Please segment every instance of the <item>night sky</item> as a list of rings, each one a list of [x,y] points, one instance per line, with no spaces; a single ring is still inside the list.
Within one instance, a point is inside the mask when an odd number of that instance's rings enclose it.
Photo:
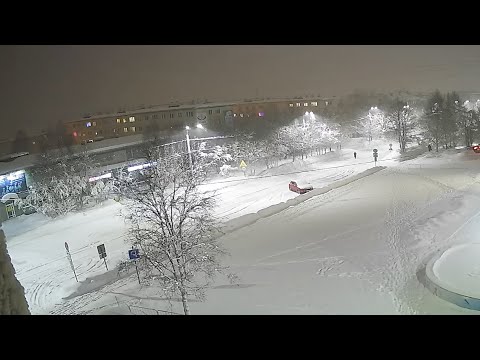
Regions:
[[[18,128],[25,128],[30,135],[60,120],[74,120],[89,112],[115,111],[121,106],[160,104],[172,101],[189,101],[193,99],[207,99],[211,101],[231,100],[257,97],[283,97],[313,94],[326,97],[343,95],[357,89],[384,91],[399,89],[427,91],[437,88],[443,91],[455,90],[480,91],[480,46],[265,46],[213,46],[0,46],[0,88],[1,122],[0,139],[13,136]]]

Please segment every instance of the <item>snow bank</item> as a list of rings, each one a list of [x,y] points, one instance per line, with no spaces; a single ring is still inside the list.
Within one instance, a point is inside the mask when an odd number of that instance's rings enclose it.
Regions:
[[[456,305],[467,308],[476,310],[480,310],[480,243],[469,243],[455,246],[446,250],[429,261],[426,268],[427,286],[434,294],[443,299]]]
[[[231,232],[254,223],[260,219],[274,215],[284,210],[301,203],[311,198],[328,192],[332,190],[349,184],[360,179],[368,176],[386,168],[387,167],[374,167],[356,175],[340,181],[335,182],[330,185],[317,189],[315,189],[307,193],[281,203],[267,207],[255,213],[244,215],[229,221],[222,227],[222,232]]]

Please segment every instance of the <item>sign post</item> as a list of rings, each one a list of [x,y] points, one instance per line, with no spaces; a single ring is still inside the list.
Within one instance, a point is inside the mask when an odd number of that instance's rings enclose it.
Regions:
[[[138,249],[134,249],[132,245],[132,249],[128,251],[129,257],[130,260],[134,260],[137,276],[139,284],[141,284],[139,274],[137,263],[136,259],[137,260],[140,257]]]
[[[106,261],[107,254],[106,253],[105,246],[106,245],[102,244],[98,246],[97,245],[97,250],[99,254],[100,259],[103,259],[104,261],[105,266],[108,272],[108,267]]]
[[[73,262],[71,255],[69,251],[69,247],[67,242],[65,242],[65,245],[67,256],[76,280],[78,283],[78,279],[75,270]]]
[[[378,155],[378,151],[377,149],[373,149],[373,155],[375,163],[375,167],[376,165]]]
[[[245,177],[246,175],[246,171],[245,171],[247,167],[247,164],[243,161],[245,160],[242,160],[239,166],[244,172]]]

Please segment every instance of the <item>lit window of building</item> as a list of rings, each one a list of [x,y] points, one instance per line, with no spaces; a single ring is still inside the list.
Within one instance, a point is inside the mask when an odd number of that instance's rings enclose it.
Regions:
[[[118,123],[122,122],[121,121],[121,119],[117,118],[116,121]]]
[[[327,102],[326,100],[325,105],[328,106],[329,104],[328,100]]]
[[[130,129],[133,133],[134,132],[136,131],[136,127],[130,127]]]
[[[300,107],[302,105],[300,103],[296,103],[296,107]]]
[[[304,105],[303,103],[304,107],[308,106],[308,103],[304,103]]]
[[[135,122],[135,118],[136,117],[133,116],[129,117],[129,122]]]
[[[264,117],[264,112],[259,112],[258,115],[260,117]]]
[[[92,126],[91,122],[87,122],[86,125],[87,128]]]
[[[124,127],[123,130],[125,133],[128,132],[128,128],[126,127]]]
[[[92,123],[92,127],[93,125],[95,127],[97,124],[94,120]]]
[[[115,129],[114,127],[113,132],[116,133],[117,131],[116,127]]]
[[[124,118],[122,119],[123,123],[126,123],[128,121]]]
[[[243,117],[243,113],[239,115],[241,116],[240,117],[244,118]]]
[[[318,106],[318,103],[316,102],[311,102],[311,105],[314,106]]]
[[[234,113],[234,117],[238,116],[236,115],[238,114]]]
[[[291,103],[290,102],[289,107],[294,107],[294,105],[295,104]]]
[[[33,141],[32,144],[35,145],[36,143],[37,142]],[[76,136],[76,133],[74,133],[74,136]]]

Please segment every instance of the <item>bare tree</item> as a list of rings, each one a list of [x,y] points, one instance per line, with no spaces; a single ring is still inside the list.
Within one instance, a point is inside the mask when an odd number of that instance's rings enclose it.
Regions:
[[[206,178],[207,171],[203,157],[198,156],[191,168],[187,157],[183,154],[164,154],[161,158],[158,148],[153,147],[148,157],[150,166],[121,181],[119,188],[123,196],[129,201],[128,212],[125,216],[129,225],[129,240],[133,246],[139,248],[143,260],[142,274],[147,281],[159,281],[168,298],[180,295],[185,315],[189,314],[188,298],[193,297],[204,300],[205,290],[218,272],[223,273],[225,269],[220,265],[218,257],[227,253],[216,241],[218,234],[217,223],[213,215],[215,200],[213,195],[200,191],[199,186]]]
[[[405,152],[407,143],[411,140],[411,136],[412,132],[417,125],[416,120],[417,117],[415,113],[415,109],[404,101],[397,99],[392,103],[389,111],[386,116],[388,127],[394,131],[397,137],[401,153]]]
[[[442,129],[444,102],[444,98],[440,92],[437,89],[429,98],[425,106],[424,113],[424,118],[428,136],[433,141],[436,146],[436,150],[438,153],[439,142],[440,144],[442,133]]]

